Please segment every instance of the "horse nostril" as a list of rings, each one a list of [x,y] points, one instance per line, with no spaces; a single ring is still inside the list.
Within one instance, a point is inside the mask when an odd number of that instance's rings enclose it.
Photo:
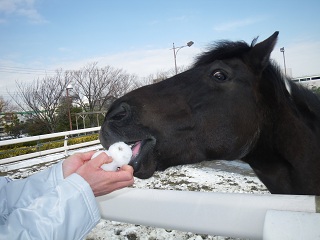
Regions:
[[[130,108],[128,104],[124,103],[121,103],[117,108],[110,112],[109,116],[109,120],[118,121],[122,120],[128,116],[130,115]]]

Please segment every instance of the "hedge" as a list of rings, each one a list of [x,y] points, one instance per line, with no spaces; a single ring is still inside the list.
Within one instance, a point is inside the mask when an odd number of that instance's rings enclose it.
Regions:
[[[36,152],[62,147],[64,146],[64,138],[58,138],[60,139],[55,138],[55,140],[51,139],[47,139],[44,143],[44,141],[35,142],[31,142],[23,144],[23,143],[13,145],[9,145],[4,147],[0,150],[0,159],[12,157]],[[66,141],[68,141],[68,146],[71,145],[97,140],[99,136],[97,132],[96,134],[82,136],[70,138]]]

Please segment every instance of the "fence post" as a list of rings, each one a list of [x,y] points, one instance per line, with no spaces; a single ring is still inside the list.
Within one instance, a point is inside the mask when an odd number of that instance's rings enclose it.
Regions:
[[[65,135],[64,144],[65,152],[65,156],[68,156],[68,135]]]

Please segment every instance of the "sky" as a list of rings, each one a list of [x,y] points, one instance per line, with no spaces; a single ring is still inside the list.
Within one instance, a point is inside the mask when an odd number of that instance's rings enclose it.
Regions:
[[[319,14],[320,0],[291,1],[277,0],[260,1],[254,0],[182,0],[68,0],[0,0],[0,96],[7,97],[16,91],[16,81],[28,83],[55,73],[56,69],[69,70],[77,70],[91,63],[97,62],[99,67],[110,66],[123,69],[128,73],[144,77],[148,75],[174,68],[173,43],[176,47],[185,46],[188,41],[194,41],[193,46],[180,49],[177,55],[177,66],[188,66],[192,64],[196,56],[207,50],[214,41],[225,39],[238,41],[243,40],[250,43],[255,37],[259,37],[258,42],[264,40],[276,31],[280,32],[278,41],[271,56],[284,69],[284,59],[280,49],[284,47],[287,73],[295,77],[320,74],[320,27]]]

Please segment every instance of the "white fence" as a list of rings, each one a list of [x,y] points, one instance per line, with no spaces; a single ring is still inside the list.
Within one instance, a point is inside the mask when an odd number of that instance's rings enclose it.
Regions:
[[[178,230],[197,233],[248,239],[285,240],[301,239],[310,240],[320,239],[320,198],[313,196],[243,194],[181,191],[146,189],[140,189],[128,188],[97,198],[100,206],[100,211],[103,218],[117,221]]]
[[[274,195],[242,194],[197,192],[126,188],[98,198],[102,218],[117,221],[191,232],[197,233],[241,238],[274,240],[275,239],[300,239],[320,239],[320,197],[314,196]],[[0,164],[8,163],[68,150],[98,144],[98,140],[80,144],[68,146],[66,141],[68,137],[81,133],[98,131],[100,127],[92,128],[11,140],[1,141],[0,146],[64,136],[65,140],[65,147],[0,160]]]
[[[62,152],[64,151],[66,156],[68,150],[82,148],[80,147],[85,147],[98,144],[100,143],[99,140],[92,141],[78,144],[71,145],[67,145],[68,140],[71,136],[86,133],[98,131],[100,130],[100,127],[92,127],[94,128],[89,128],[71,131],[62,132],[42,135],[22,138],[18,139],[14,139],[10,140],[0,141],[0,147],[3,146],[21,143],[27,142],[38,141],[46,139],[48,139],[60,137],[64,137],[64,146],[62,147],[37,152],[18,156],[9,158],[0,159],[0,164],[5,164],[19,161],[42,156],[54,153]]]

